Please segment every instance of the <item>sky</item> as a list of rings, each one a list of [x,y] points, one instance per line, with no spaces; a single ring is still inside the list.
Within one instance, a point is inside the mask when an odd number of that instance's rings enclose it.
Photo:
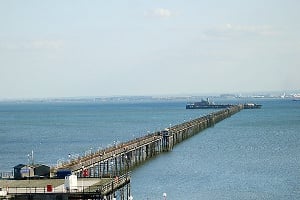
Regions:
[[[0,0],[0,98],[32,98],[134,95],[155,95],[252,92],[258,91],[299,90],[300,86],[300,0],[205,0],[93,0],[25,0]]]

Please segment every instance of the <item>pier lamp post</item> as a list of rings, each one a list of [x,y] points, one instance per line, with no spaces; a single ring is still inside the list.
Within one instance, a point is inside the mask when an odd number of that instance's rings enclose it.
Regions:
[[[81,178],[82,182],[81,180],[82,189],[82,193],[84,191],[83,180],[84,175],[83,177],[84,169],[84,165],[82,163],[82,169]]]
[[[102,177],[102,173],[103,173],[101,169],[102,158],[102,154],[100,154],[100,158],[99,167],[99,174],[100,180]]]
[[[113,173],[113,168],[114,164],[113,159],[112,157],[110,164],[110,172],[111,170],[110,174],[110,178],[112,191],[114,190],[114,180],[112,175]],[[115,197],[114,191],[112,195],[113,195],[113,198],[112,199],[116,198]]]
[[[113,176],[113,168],[114,164],[113,159],[111,159],[110,164],[110,178],[114,177]]]
[[[30,154],[26,155],[28,156],[28,162],[27,169],[28,173],[27,171],[28,174],[28,179],[30,184]]]
[[[128,167],[127,160],[128,156],[127,158],[127,152],[126,152],[124,157],[125,159],[125,169],[126,177],[127,179],[128,171]]]

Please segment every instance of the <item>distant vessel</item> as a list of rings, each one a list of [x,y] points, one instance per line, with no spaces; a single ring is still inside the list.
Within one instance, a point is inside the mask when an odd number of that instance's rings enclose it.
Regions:
[[[244,105],[244,109],[260,109],[262,106],[263,105],[251,103],[247,103],[245,104]]]
[[[208,97],[207,100],[202,99],[200,102],[196,102],[188,103],[186,105],[186,109],[212,109],[227,108],[234,105],[230,104],[216,104],[212,102],[211,103]]]
[[[210,101],[208,97],[207,100],[202,99],[200,102],[191,102],[186,104],[186,109],[218,109],[227,108],[233,106],[233,104],[215,104],[215,103]],[[263,106],[259,104],[250,103],[246,103],[243,105],[244,109],[259,109]]]

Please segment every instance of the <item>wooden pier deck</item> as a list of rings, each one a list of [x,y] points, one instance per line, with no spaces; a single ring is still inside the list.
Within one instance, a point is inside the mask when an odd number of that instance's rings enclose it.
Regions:
[[[120,192],[121,200],[129,199],[128,198],[130,195],[130,178],[129,174],[125,174],[118,177],[118,179],[114,178],[79,178],[77,188],[70,191],[66,191],[64,183],[64,179],[55,179],[27,180],[0,180],[0,188],[8,194],[2,198],[0,195],[0,199],[4,199],[24,200],[28,199],[45,200],[59,199],[63,200],[76,199],[97,199],[101,200],[103,199],[110,200],[114,197],[117,190],[123,190]]]

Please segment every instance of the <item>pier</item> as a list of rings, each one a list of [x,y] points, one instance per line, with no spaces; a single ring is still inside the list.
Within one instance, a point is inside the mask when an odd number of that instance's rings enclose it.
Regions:
[[[121,175],[160,153],[172,150],[175,145],[209,127],[211,127],[215,124],[227,118],[243,109],[243,105],[236,105],[219,111],[211,113],[205,116],[167,128],[161,131],[155,132],[133,140],[112,146],[112,147],[94,152],[86,156],[71,160],[72,161],[61,163],[50,171],[54,174],[59,170],[68,169],[70,170],[79,177],[115,177]]]
[[[133,140],[118,144],[108,148],[93,152],[85,156],[76,158],[66,162],[58,163],[57,166],[51,168],[51,177],[55,177],[55,175],[61,171],[68,171],[75,175],[81,180],[93,179],[97,180],[96,183],[91,184],[85,188],[82,183],[82,190],[79,189],[75,192],[63,193],[63,191],[59,191],[59,195],[61,195],[61,199],[105,199],[115,199],[114,195],[117,190],[121,190],[120,197],[121,200],[130,199],[130,171],[141,164],[163,152],[171,151],[175,145],[210,127],[223,120],[244,109],[244,105],[234,105],[229,107],[189,121],[173,126],[171,126],[163,130],[152,133]],[[17,193],[11,192],[7,192],[10,194],[17,196]],[[109,180],[105,183],[101,182],[100,180]],[[84,194],[83,191],[89,191]],[[40,193],[36,195],[41,195]],[[52,198],[57,199],[57,197]]]
[[[215,112],[211,113],[205,116],[167,128],[163,130],[123,143],[115,145],[112,147],[98,151],[84,157],[73,160],[69,162],[62,163],[51,170],[54,173],[60,169],[69,169],[80,177],[100,177],[117,176],[127,171],[132,169],[140,164],[162,152],[171,151],[175,145],[207,128],[212,126],[222,120],[227,118],[243,109],[243,105],[237,105]]]

